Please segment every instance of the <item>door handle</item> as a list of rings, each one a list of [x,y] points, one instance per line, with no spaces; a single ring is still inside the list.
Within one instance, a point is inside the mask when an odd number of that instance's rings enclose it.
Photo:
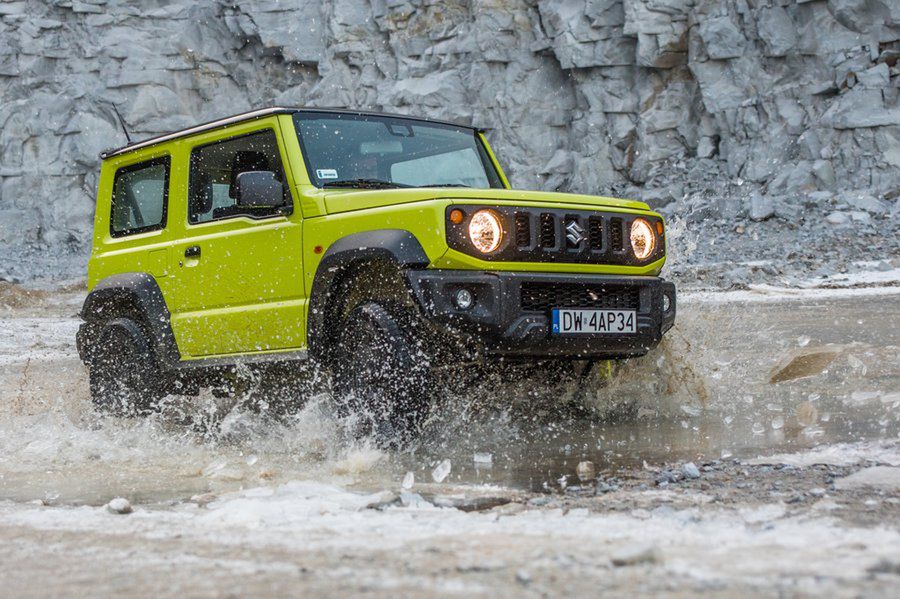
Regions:
[[[199,258],[201,255],[201,249],[199,245],[193,245],[195,246],[190,246],[186,248],[184,254],[185,258]]]

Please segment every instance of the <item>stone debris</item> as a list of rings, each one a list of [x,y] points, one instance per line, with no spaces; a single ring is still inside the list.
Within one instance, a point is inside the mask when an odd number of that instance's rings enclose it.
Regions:
[[[26,0],[4,4],[0,14],[0,176],[0,246],[7,259],[0,267],[0,276],[29,280],[36,275],[81,273],[90,242],[100,150],[126,144],[116,109],[136,140],[262,105],[294,105],[362,107],[419,114],[487,127],[515,186],[642,198],[690,225],[705,220],[704,234],[733,237],[740,226],[741,252],[749,260],[774,254],[805,267],[810,242],[818,244],[817,263],[851,252],[866,260],[867,237],[855,245],[845,228],[856,227],[884,240],[877,254],[889,255],[897,242],[889,224],[900,194],[900,105],[897,100],[900,17],[889,1],[742,2],[631,0],[449,4],[418,0],[362,3],[250,2],[172,0],[148,17],[132,2],[51,2]],[[722,251],[720,242],[696,246],[696,264]]]
[[[509,497],[497,496],[484,496],[462,497],[436,496],[431,500],[435,506],[442,507],[451,507],[466,512],[482,511],[491,509],[508,504],[512,501]]]
[[[593,462],[589,461],[581,461],[576,468],[576,474],[581,482],[588,482],[595,479],[597,475]]]
[[[897,576],[900,576],[900,560],[896,559],[882,559],[872,566],[868,568],[868,572],[875,574],[885,574]]]
[[[133,509],[131,504],[126,498],[118,497],[111,500],[106,506],[107,511],[114,514],[124,515],[132,513]]]
[[[556,501],[553,497],[544,495],[530,498],[527,502],[529,506],[536,507],[543,507],[556,502]]]
[[[594,490],[596,495],[601,495],[617,491],[621,488],[619,479],[615,477],[611,477],[604,480],[598,480]]]
[[[218,498],[216,494],[210,492],[206,493],[193,495],[190,499],[191,502],[196,504],[201,507],[204,507]]]
[[[662,556],[660,551],[657,547],[650,545],[637,545],[623,548],[614,552],[610,557],[611,563],[617,567],[630,566],[642,564],[657,564],[662,562]]]
[[[772,198],[764,196],[757,192],[751,196],[751,205],[749,215],[752,221],[763,221],[775,215],[775,207]]]
[[[383,510],[387,508],[401,505],[406,505],[406,503],[401,503],[401,495],[387,490],[376,494],[370,502],[366,504],[365,509]]]
[[[826,221],[833,225],[843,225],[849,223],[849,216],[846,212],[838,211],[834,211],[826,216]]]
[[[658,487],[665,488],[670,484],[678,482],[682,478],[682,474],[680,472],[667,468],[659,473],[655,478],[655,483]]]
[[[696,465],[692,462],[687,462],[682,467],[682,472],[686,478],[691,479],[698,479],[701,475],[700,471]]]

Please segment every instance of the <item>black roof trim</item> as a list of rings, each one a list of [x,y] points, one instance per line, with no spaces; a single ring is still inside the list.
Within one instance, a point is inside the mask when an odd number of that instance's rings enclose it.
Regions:
[[[204,123],[191,127],[173,132],[156,136],[115,149],[107,150],[99,154],[102,160],[161,143],[248,121],[281,114],[292,114],[300,112],[334,113],[365,116],[391,117],[439,124],[470,129],[483,133],[484,129],[447,121],[407,115],[361,110],[321,107],[271,107],[238,114]]]

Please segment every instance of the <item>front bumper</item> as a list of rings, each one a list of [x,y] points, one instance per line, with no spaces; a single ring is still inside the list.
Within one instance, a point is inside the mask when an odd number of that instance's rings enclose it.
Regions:
[[[663,335],[674,323],[676,308],[675,284],[655,277],[441,270],[411,270],[406,272],[407,281],[421,310],[431,322],[476,341],[490,354],[527,357],[560,357],[588,359],[642,356],[659,343]],[[637,312],[637,333],[614,335],[607,334],[551,335],[550,310],[554,307],[633,309]],[[465,311],[457,307],[453,298],[460,288],[467,288],[475,297],[475,304]],[[591,298],[588,305],[578,305],[586,292]]]

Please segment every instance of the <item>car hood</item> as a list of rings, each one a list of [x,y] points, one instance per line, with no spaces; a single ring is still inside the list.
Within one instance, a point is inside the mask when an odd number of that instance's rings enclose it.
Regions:
[[[322,192],[326,209],[330,214],[438,199],[454,199],[514,202],[524,205],[551,206],[562,204],[584,206],[588,208],[622,208],[634,210],[651,210],[644,202],[597,196],[552,192],[497,189],[441,188],[402,188],[400,189],[354,190],[327,190]]]

